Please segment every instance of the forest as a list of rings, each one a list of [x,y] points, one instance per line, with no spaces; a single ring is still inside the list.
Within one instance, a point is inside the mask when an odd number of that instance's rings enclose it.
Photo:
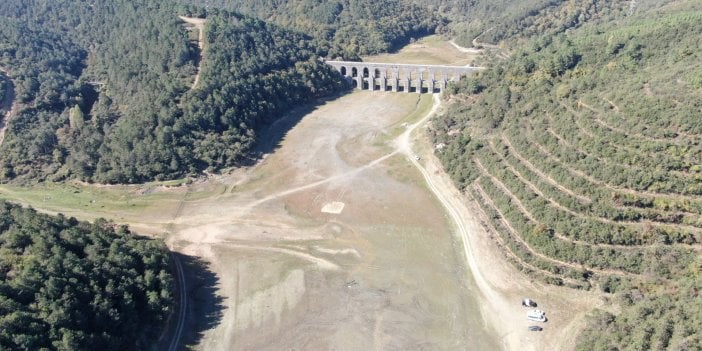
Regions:
[[[511,262],[531,277],[552,284],[581,289],[597,289],[622,307],[622,313],[597,312],[578,340],[578,350],[694,350],[702,348],[699,292],[702,288],[702,135],[699,104],[702,91],[699,48],[702,44],[702,6],[694,1],[643,1],[631,6],[616,2],[552,2],[509,25],[499,26],[480,37],[489,42],[504,41],[510,49],[487,71],[454,84],[447,90],[448,111],[434,121],[431,134],[434,143],[447,145],[437,155],[458,186],[476,199],[489,226]],[[590,13],[555,25],[577,13]]]
[[[320,57],[355,59],[360,55],[387,51],[416,37],[436,31],[461,39],[478,37],[481,42],[496,43],[506,38],[528,38],[537,34],[557,35],[591,20],[603,22],[628,12],[622,2],[538,0],[516,3],[454,0],[402,2],[398,0],[371,1],[363,0],[252,2],[159,0],[155,1],[99,0],[92,3],[72,0],[26,2],[11,0],[0,3],[0,66],[15,85],[15,108],[0,150],[0,181],[58,181],[73,179],[101,183],[130,183],[179,178],[238,165],[252,157],[259,132],[292,106],[342,92],[346,87],[332,70],[318,62]],[[207,17],[205,54],[202,59],[192,31],[177,17],[181,15]],[[202,84],[190,89],[199,65]],[[488,28],[481,18],[502,18]],[[680,188],[682,177],[675,180]]]
[[[492,63],[489,70],[451,85],[445,96],[447,111],[432,122],[432,142],[447,146],[436,153],[457,185],[480,204],[481,214],[510,261],[531,277],[552,284],[599,291],[622,307],[620,313],[596,312],[576,344],[579,350],[702,349],[699,292],[702,288],[702,124],[700,117],[702,86],[702,4],[688,0],[524,0],[325,0],[239,1],[209,0],[31,0],[0,1],[0,98],[14,86],[15,102],[0,150],[0,181],[25,183],[75,179],[98,183],[131,183],[180,178],[240,165],[253,157],[262,131],[292,108],[341,93],[348,87],[320,58],[358,59],[362,55],[389,51],[434,31],[455,39],[459,44],[491,47],[482,60]],[[171,305],[168,259],[161,243],[137,239],[124,228],[102,221],[90,224],[63,217],[51,217],[2,202],[0,243],[2,328],[0,347],[11,349],[140,349],[159,329]],[[196,32],[179,19],[180,15],[206,18],[204,50],[199,49]],[[109,332],[98,328],[132,318]],[[74,296],[57,296],[57,291],[67,291]],[[133,311],[149,311],[148,317]]]
[[[173,280],[169,269],[170,258],[163,242],[136,237],[126,228],[100,219],[91,224],[61,215],[51,216],[4,202],[0,202],[0,349],[13,350],[128,350],[147,349],[160,334],[173,307]]]
[[[201,84],[190,90],[199,55],[197,45],[178,15],[185,14],[186,7],[169,1],[97,1],[92,4],[72,0],[27,2],[12,0],[0,3],[0,36],[4,44],[0,48],[0,66],[7,70],[16,87],[18,109],[11,118],[0,152],[0,177],[5,180],[35,181],[42,180],[59,181],[72,178],[101,183],[136,183],[150,180],[171,179],[236,165],[249,156],[256,139],[256,132],[280,116],[281,111],[316,98],[340,93],[346,87],[332,69],[319,62],[314,41],[306,35],[249,17],[225,11],[211,11],[205,28],[207,52],[202,61]]]
[[[0,181],[30,182],[74,179],[99,183],[131,183],[180,178],[240,165],[253,157],[259,133],[289,108],[341,92],[347,87],[331,69],[318,62],[321,57],[358,59],[359,55],[385,52],[431,32],[473,35],[460,27],[494,8],[483,2],[445,1],[434,3],[421,0],[406,2],[398,0],[252,1],[100,0],[89,2],[73,0],[8,1],[0,2],[0,65],[15,86],[15,106],[0,149]],[[204,51],[200,53],[195,34],[177,17],[181,15],[206,18]],[[594,0],[590,5],[579,4],[563,18],[578,15],[583,11],[594,16],[602,6]],[[534,16],[554,7],[535,0],[528,3]],[[190,86],[200,66],[200,85]],[[499,31],[509,34],[524,24],[517,27]],[[511,7],[504,15],[519,12]]]
[[[434,32],[435,28],[444,24],[445,19],[426,8],[408,1],[396,0],[312,0],[260,1],[246,0],[240,1],[218,0],[186,0],[191,5],[207,6],[208,9],[221,9],[232,10],[268,21],[310,35],[320,55],[331,58],[358,59],[360,55],[379,54],[407,44],[412,38],[418,38]],[[187,11],[197,15],[197,8]]]
[[[440,18],[436,28],[437,33],[444,34],[452,38],[459,44],[466,47],[489,45],[498,45],[504,42],[514,46],[515,40],[528,38],[534,35],[553,34],[576,28],[582,24],[596,20],[603,21],[616,19],[617,15],[628,9],[630,1],[616,0],[611,1],[597,0],[525,0],[519,1],[507,0],[412,0],[416,5],[430,10],[434,16]]]

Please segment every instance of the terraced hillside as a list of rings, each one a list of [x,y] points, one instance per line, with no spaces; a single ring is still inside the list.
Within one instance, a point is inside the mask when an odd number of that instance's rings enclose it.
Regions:
[[[480,203],[485,225],[493,230],[507,257],[535,279],[579,289],[593,289],[609,295],[623,308],[619,316],[604,313],[594,318],[580,342],[581,349],[697,349],[702,342],[696,332],[702,325],[698,292],[702,287],[702,118],[702,69],[698,47],[702,46],[702,13],[700,3],[679,1],[619,16],[616,20],[587,25],[564,34],[541,36],[480,77],[464,81],[454,87],[449,111],[435,123],[434,142],[446,146],[437,153],[454,180]]]

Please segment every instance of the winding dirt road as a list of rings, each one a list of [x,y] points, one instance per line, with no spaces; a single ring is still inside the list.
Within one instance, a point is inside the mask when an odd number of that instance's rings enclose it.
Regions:
[[[222,297],[221,320],[201,330],[202,340],[192,341],[189,329],[199,313],[188,313],[182,344],[205,350],[352,349],[410,349],[422,343],[430,349],[455,349],[470,344],[483,349],[496,349],[494,333],[480,318],[480,311],[472,293],[474,285],[466,280],[463,261],[440,206],[422,184],[419,174],[404,160],[398,143],[389,143],[389,135],[401,134],[403,141],[420,123],[406,127],[400,123],[418,109],[419,96],[359,92],[328,102],[309,113],[287,134],[279,148],[250,170],[243,170],[233,179],[219,179],[228,190],[213,196],[183,202],[176,218],[169,221],[172,230],[167,242],[174,251],[206,261],[218,280],[216,294]],[[187,282],[189,294],[188,310],[199,310],[204,299],[191,282]],[[334,215],[320,210],[330,202],[344,202],[343,211]],[[185,266],[187,279],[194,275]],[[425,97],[422,107],[431,107]],[[170,345],[178,345],[177,334]],[[425,122],[430,115],[418,116]],[[368,332],[363,332],[365,326],[373,326]]]
[[[0,71],[2,76],[0,79],[4,79],[6,83],[6,90],[2,100],[0,103],[0,111],[2,111],[2,121],[0,121],[0,145],[4,140],[4,136],[7,125],[13,114],[15,108],[14,101],[15,99],[14,86],[9,76],[8,71],[4,68],[0,66]]]
[[[437,349],[461,348],[470,343],[485,349],[524,350],[567,350],[573,347],[569,342],[582,326],[585,313],[601,303],[594,295],[532,282],[509,264],[483,227],[465,195],[460,193],[443,171],[437,159],[426,151],[423,127],[441,109],[439,95],[432,96],[431,110],[414,123],[402,127],[399,136],[383,143],[382,149],[365,149],[368,142],[348,134],[351,126],[359,136],[372,135],[381,124],[372,125],[377,114],[364,121],[349,120],[344,106],[369,106],[371,111],[392,107],[394,96],[383,97],[370,93],[355,93],[306,116],[301,126],[293,128],[282,147],[251,170],[245,181],[234,181],[241,189],[214,197],[181,204],[172,224],[174,229],[168,243],[174,250],[208,260],[220,280],[218,292],[226,301],[221,321],[206,332],[196,348],[210,350],[249,349],[274,349],[299,345],[328,349],[343,345],[356,349],[385,349],[393,345],[404,349],[419,342],[430,342]],[[435,247],[440,241],[433,236],[431,250],[412,251],[411,258],[400,253],[410,242],[404,237],[390,239],[390,246],[369,241],[385,232],[367,228],[361,223],[369,221],[400,228],[401,233],[411,232],[406,222],[424,212],[432,213],[431,199],[397,185],[381,176],[392,162],[408,165],[420,172],[420,183],[424,183],[443,209],[428,216],[439,220],[446,214],[453,230],[438,223],[430,225],[443,233],[453,232],[461,254],[451,260],[451,249]],[[444,262],[453,269],[455,282],[469,285],[463,292],[445,286],[443,292],[421,293],[413,297],[434,308],[421,308],[420,314],[463,321],[435,325],[454,336],[415,334],[427,327],[412,306],[397,303],[413,295],[418,286],[432,286],[423,270],[437,272],[426,259],[416,258],[417,251],[437,255],[432,261]],[[187,311],[198,309],[197,297],[188,296],[186,277],[176,261],[177,276],[180,288],[178,319],[167,350],[173,351],[188,343],[183,337],[196,314]],[[522,297],[535,298],[550,318],[542,333],[528,332],[524,309],[518,304]],[[432,299],[449,296],[477,299],[476,311],[466,314],[441,310]],[[316,213],[326,201],[343,201],[347,206],[339,216]],[[465,321],[470,319],[484,324],[468,326],[473,330],[469,340],[456,336],[457,329],[466,328]],[[364,325],[373,325],[372,334],[348,334],[348,329],[357,330]],[[501,345],[475,339],[479,335],[494,335]],[[403,265],[408,275],[400,280],[391,273]],[[412,326],[397,330],[388,327],[412,319]],[[352,154],[339,153],[349,141],[353,143]],[[336,288],[338,283],[347,291],[357,291],[352,297]],[[374,198],[389,199],[385,205],[374,204]],[[409,204],[417,204],[418,208],[398,211]],[[369,214],[357,213],[360,207],[369,208]],[[422,149],[426,154],[419,161],[416,156]],[[378,294],[384,297],[380,306],[376,300]],[[412,169],[403,169],[402,174],[413,174]],[[366,116],[363,110],[353,116]],[[360,157],[356,163],[347,157]],[[373,281],[383,282],[375,289]],[[327,312],[319,316],[319,308]]]
[[[180,16],[178,17],[185,22],[194,26],[198,31],[198,38],[199,56],[196,75],[195,75],[191,90],[196,88],[197,84],[199,83],[201,71],[202,64],[204,57],[205,46],[204,45],[204,26],[206,22],[206,19],[200,18]]]
[[[483,52],[484,51],[483,49],[473,48],[468,48],[461,46],[454,41],[456,40],[452,40],[448,42],[456,49],[461,52],[466,53],[475,54],[479,54]]]
[[[484,299],[483,314],[496,328],[501,329],[501,335],[505,337],[503,341],[503,347],[508,350],[537,350],[536,345],[527,343],[523,345],[519,340],[529,336],[526,328],[522,328],[520,323],[523,316],[513,312],[522,310],[515,308],[515,302],[499,293],[488,281],[476,258],[478,253],[471,245],[470,236],[481,232],[475,225],[472,218],[464,218],[457,209],[466,207],[454,195],[454,187],[447,184],[431,174],[414,156],[412,133],[418,126],[422,125],[436,113],[440,105],[439,97],[435,94],[433,108],[425,117],[410,128],[397,139],[398,148],[421,173],[428,187],[441,203],[449,215],[462,242],[464,254],[473,277]]]
[[[418,139],[411,136],[412,131],[433,116],[439,108],[440,100],[436,95],[431,112],[409,130],[397,139],[398,148],[421,173],[428,187],[441,203],[449,215],[463,246],[463,253],[481,296],[481,311],[483,316],[499,334],[504,350],[566,350],[574,348],[573,340],[579,329],[583,325],[585,314],[595,306],[602,306],[602,301],[594,294],[581,292],[533,283],[507,263],[480,223],[475,211],[467,206],[471,201],[458,191],[434,155],[425,155],[422,162],[414,157],[413,142]],[[548,311],[550,322],[544,326],[544,332],[537,335],[526,328],[525,311],[519,305],[520,298],[529,296],[541,302],[539,307]]]

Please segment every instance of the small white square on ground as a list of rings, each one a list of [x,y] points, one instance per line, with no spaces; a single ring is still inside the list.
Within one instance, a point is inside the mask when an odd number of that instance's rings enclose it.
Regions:
[[[343,210],[345,205],[343,202],[332,202],[325,204],[321,210],[322,213],[340,214]]]

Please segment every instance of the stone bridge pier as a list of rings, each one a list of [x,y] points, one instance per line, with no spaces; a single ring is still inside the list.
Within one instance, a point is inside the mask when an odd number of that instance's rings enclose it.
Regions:
[[[485,68],[482,67],[434,65],[402,64],[342,61],[325,61],[325,63],[335,68],[351,84],[357,89],[364,90],[391,92],[442,93],[447,86],[449,81],[457,81],[463,76],[467,76]]]

